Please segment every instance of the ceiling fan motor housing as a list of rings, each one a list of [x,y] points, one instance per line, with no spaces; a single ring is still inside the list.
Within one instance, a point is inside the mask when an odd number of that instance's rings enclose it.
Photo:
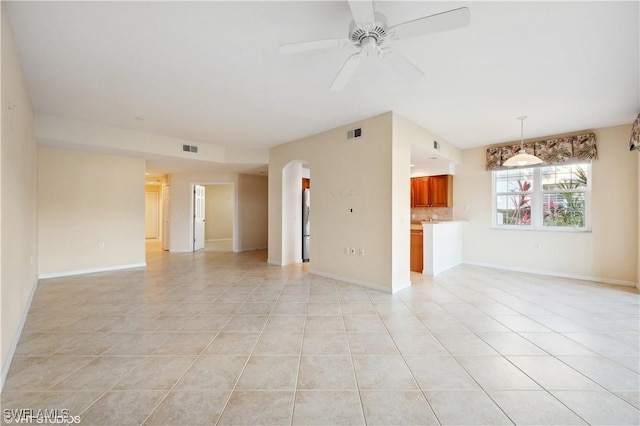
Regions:
[[[362,47],[364,40],[366,45],[367,38],[373,38],[375,41],[377,46],[380,46],[385,40],[387,36],[387,21],[385,16],[379,13],[374,13],[375,22],[370,25],[361,26],[357,26],[354,21],[351,22],[350,27],[350,34],[349,38],[353,45],[357,47]]]

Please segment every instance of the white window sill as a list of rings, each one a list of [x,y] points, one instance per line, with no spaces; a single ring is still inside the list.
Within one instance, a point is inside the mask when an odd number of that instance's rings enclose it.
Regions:
[[[504,226],[492,225],[491,229],[499,230],[518,231],[529,231],[552,232],[557,232],[580,233],[590,233],[593,231],[589,228],[582,228],[560,227],[549,227],[541,228],[531,227],[509,226]]]

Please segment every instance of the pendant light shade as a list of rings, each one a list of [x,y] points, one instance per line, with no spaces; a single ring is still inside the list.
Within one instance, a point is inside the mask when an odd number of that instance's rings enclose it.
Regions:
[[[522,116],[517,118],[517,119],[521,121],[521,144],[520,151],[514,156],[505,161],[503,165],[507,167],[518,167],[534,165],[542,163],[544,161],[534,155],[529,154],[524,150],[523,139],[523,126],[524,120],[528,117]]]

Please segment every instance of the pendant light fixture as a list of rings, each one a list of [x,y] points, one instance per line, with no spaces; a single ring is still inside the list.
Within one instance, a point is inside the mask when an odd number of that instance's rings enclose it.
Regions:
[[[534,165],[542,163],[544,161],[534,155],[529,154],[528,155],[524,149],[523,140],[523,124],[527,116],[521,116],[516,119],[521,120],[521,144],[520,151],[514,156],[505,161],[503,165],[507,167],[518,167]]]

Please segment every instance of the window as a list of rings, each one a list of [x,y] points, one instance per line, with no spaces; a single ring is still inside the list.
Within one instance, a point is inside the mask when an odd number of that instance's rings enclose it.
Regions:
[[[494,226],[507,229],[563,230],[584,231],[589,230],[588,216],[589,212],[590,178],[590,163],[582,163],[500,170],[493,171],[493,208]]]

